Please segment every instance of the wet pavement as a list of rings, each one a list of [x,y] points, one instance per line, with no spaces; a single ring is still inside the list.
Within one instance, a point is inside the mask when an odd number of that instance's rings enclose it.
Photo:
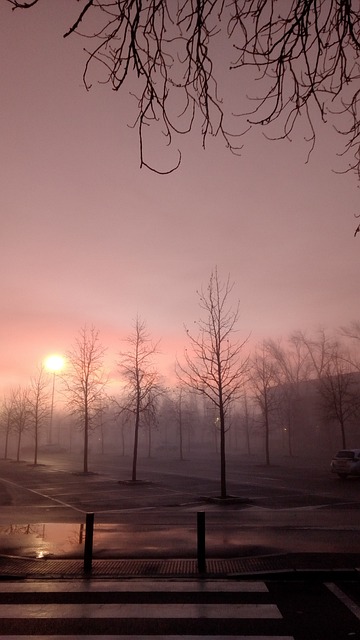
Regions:
[[[120,525],[95,525],[93,532],[93,544],[89,556],[85,550],[86,524],[43,523],[28,525],[13,525],[6,527],[0,527],[0,577],[61,577],[65,576],[80,577],[90,573],[93,577],[172,576],[197,576],[205,573],[213,576],[258,575],[279,573],[288,574],[297,574],[307,572],[353,573],[358,580],[360,563],[360,554],[356,553],[312,552],[302,551],[284,553],[270,548],[249,546],[244,548],[242,553],[232,556],[230,547],[221,546],[205,551],[204,564],[200,565],[194,537],[192,547],[188,549],[187,555],[180,555],[168,530],[163,531],[164,538],[168,541],[165,549],[160,547],[139,547],[136,554],[133,546],[124,553],[125,541],[129,539]]]
[[[242,524],[238,522],[225,523],[215,515],[206,513],[205,547],[207,556],[213,558],[244,558],[254,556],[278,556],[295,552],[305,554],[313,553],[321,554],[338,552],[349,555],[356,555],[360,550],[358,538],[359,531],[355,527],[326,529],[326,537],[322,527],[309,526],[305,523],[285,526],[280,521],[278,526],[270,525],[265,522]],[[172,523],[169,513],[157,513],[150,514],[143,513],[141,524],[129,520],[119,524],[100,523],[95,520],[92,545],[94,559],[142,559],[195,558],[197,551],[197,539],[196,514],[183,514],[182,523]],[[0,526],[0,555],[34,559],[81,559],[84,555],[86,528],[84,516],[84,523],[49,523],[15,524]],[[164,523],[160,524],[162,518]]]
[[[201,470],[202,476],[189,476],[190,468],[173,465],[166,476],[159,477],[155,461],[151,463],[155,470],[151,477],[150,462],[147,471],[152,480],[135,484],[118,480],[100,468],[101,473],[84,475],[45,465],[35,468],[26,464],[1,463],[0,556],[0,575],[62,574],[68,572],[82,573],[85,543],[85,521],[88,508],[96,511],[92,553],[93,569],[101,575],[105,573],[146,575],[150,572],[181,575],[197,573],[197,513],[202,510],[206,515],[206,558],[208,571],[225,575],[241,572],[336,569],[358,570],[360,522],[358,496],[358,483],[339,483],[322,471],[307,472],[305,479],[302,469],[294,469],[285,473],[280,467],[265,470],[256,466],[234,473],[232,490],[241,489],[240,500],[225,505],[213,500],[203,499],[201,495],[216,496],[213,481]]]

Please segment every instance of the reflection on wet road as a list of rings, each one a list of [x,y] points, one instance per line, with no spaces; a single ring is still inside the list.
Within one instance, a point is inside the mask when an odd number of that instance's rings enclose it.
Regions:
[[[50,459],[47,465],[15,464],[9,461],[0,461],[0,553],[38,557],[82,557],[85,516],[87,512],[95,512],[94,557],[193,557],[196,544],[196,512],[206,511],[206,544],[208,556],[234,556],[301,551],[322,551],[357,552],[356,540],[360,530],[359,499],[360,481],[342,482],[331,476],[327,468],[278,465],[269,469],[257,464],[239,464],[238,460],[230,460],[228,476],[229,493],[236,498],[225,502],[218,499],[218,478],[216,465],[203,461],[167,461],[161,466],[157,460],[143,461],[143,479],[135,483],[129,482],[126,461],[120,468],[119,461],[110,457],[92,461],[94,472],[84,475],[76,470],[77,459]]]

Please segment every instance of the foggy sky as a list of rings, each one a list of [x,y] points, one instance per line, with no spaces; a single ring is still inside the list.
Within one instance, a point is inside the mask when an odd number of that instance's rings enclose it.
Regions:
[[[87,93],[81,81],[84,62],[83,41],[76,37],[62,39],[72,17],[65,1],[41,3],[32,10],[12,12],[7,3],[0,4],[1,126],[1,270],[2,274],[0,386],[26,380],[47,354],[68,350],[83,323],[95,325],[112,358],[121,347],[121,342],[131,330],[132,320],[139,314],[156,340],[161,338],[162,365],[169,370],[185,344],[184,323],[190,324],[199,317],[197,290],[208,281],[211,270],[216,264],[221,275],[235,280],[234,301],[240,298],[241,310],[239,328],[244,337],[251,332],[251,340],[283,336],[296,329],[311,330],[321,325],[332,329],[358,318],[360,237],[352,237],[357,223],[353,215],[360,211],[356,177],[350,173],[341,176],[331,170],[346,168],[346,162],[337,156],[345,142],[328,127],[320,126],[316,147],[308,163],[304,131],[298,130],[291,141],[267,142],[260,131],[250,132],[240,158],[228,152],[221,140],[212,139],[203,151],[199,132],[180,139],[183,161],[178,171],[164,177],[139,168],[137,132],[128,126],[134,121],[133,98],[96,84]],[[178,156],[155,139],[150,151],[160,167],[167,168]]]

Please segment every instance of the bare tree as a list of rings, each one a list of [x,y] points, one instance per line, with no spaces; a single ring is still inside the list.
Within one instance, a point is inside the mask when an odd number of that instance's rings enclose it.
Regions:
[[[42,428],[47,422],[51,412],[50,405],[50,397],[48,389],[49,379],[42,366],[38,368],[36,375],[31,379],[28,396],[29,414],[29,427],[32,430],[34,439],[34,465],[37,465],[38,457],[39,436]]]
[[[191,394],[187,388],[180,384],[173,388],[171,393],[168,397],[168,410],[165,414],[164,418],[164,422],[170,421],[170,422],[175,424],[176,428],[176,434],[175,434],[179,456],[179,460],[184,461],[184,450],[187,442],[187,450],[189,453],[191,446],[191,425],[190,414],[195,412],[193,406],[191,410]]]
[[[154,365],[154,357],[158,352],[158,343],[153,343],[146,328],[146,324],[141,318],[137,317],[133,325],[133,332],[127,337],[126,342],[128,346],[127,350],[119,352],[119,371],[125,382],[124,397],[120,411],[130,412],[134,417],[134,439],[132,473],[132,482],[137,481],[137,467],[139,432],[141,417],[162,391],[159,374]]]
[[[275,368],[280,397],[279,410],[280,420],[282,424],[282,428],[287,436],[287,446],[289,455],[293,456],[293,447],[292,443],[293,427],[296,420],[296,409],[300,396],[300,388],[302,382],[309,379],[312,369],[312,365],[308,350],[301,339],[295,334],[289,337],[285,346],[279,341],[270,340],[266,341],[266,350],[273,359],[276,364]]]
[[[346,448],[346,424],[359,414],[360,401],[358,383],[354,375],[357,367],[355,363],[338,340],[328,335],[324,329],[320,329],[315,337],[310,338],[303,333],[300,337],[306,346],[316,374],[318,392],[321,399],[321,407],[325,420],[335,420],[340,428],[342,446]],[[346,329],[342,331],[346,336]]]
[[[174,402],[176,419],[178,428],[179,440],[179,457],[182,462],[184,459],[183,449],[184,445],[184,413],[185,409],[184,404],[184,389],[180,384],[176,391],[175,400]]]
[[[106,428],[110,420],[110,400],[106,394],[100,394],[97,400],[95,411],[96,418],[94,422],[94,429],[98,430],[100,433],[101,450],[102,456],[105,452],[105,438]]]
[[[28,428],[29,414],[29,405],[28,398],[30,389],[19,386],[13,393],[13,403],[14,409],[12,422],[14,431],[17,435],[17,450],[16,461],[20,462],[20,455],[22,438],[24,433]]]
[[[340,328],[340,335],[341,335],[351,342],[352,347],[351,350],[352,355],[349,361],[359,372],[360,370],[360,321],[352,321],[348,326],[344,326]]]
[[[304,332],[296,332],[293,337],[300,343],[304,344],[308,352],[313,371],[312,375],[320,380],[330,363],[334,347],[334,339],[326,333],[325,328],[319,328],[315,335],[311,337]]]
[[[251,447],[250,436],[254,423],[254,411],[253,407],[249,403],[248,395],[245,391],[243,401],[243,407],[242,422],[244,433],[245,433],[246,449],[248,455],[251,455]]]
[[[360,12],[358,4],[349,0],[295,0],[289,1],[265,0],[147,0],[143,3],[126,0],[89,0],[79,9],[77,0],[72,0],[76,15],[63,37],[77,34],[85,40],[88,56],[83,75],[85,87],[90,90],[92,70],[99,75],[99,83],[110,85],[114,91],[129,90],[134,96],[134,126],[139,130],[140,166],[154,167],[145,159],[146,131],[151,125],[169,144],[199,125],[204,147],[209,136],[219,135],[234,153],[239,152],[239,136],[255,125],[267,127],[278,121],[281,130],[267,136],[290,138],[299,119],[307,123],[308,133],[306,138],[313,149],[319,116],[324,123],[330,121],[345,138],[344,154],[348,150],[353,158],[349,166],[360,174],[360,136],[358,79],[360,70]],[[38,4],[39,0],[7,0],[13,8],[28,9]],[[239,86],[238,103],[231,104],[235,91],[227,92],[223,80],[227,73],[231,75],[231,87]],[[178,150],[178,157],[167,173],[179,167],[182,154]],[[250,100],[249,109],[243,105],[246,99]]]
[[[2,431],[5,435],[4,450],[4,460],[6,460],[8,456],[8,450],[9,440],[10,434],[13,428],[15,407],[15,392],[12,390],[3,399],[0,411],[0,422]]]
[[[324,416],[327,420],[333,420],[339,425],[341,437],[341,446],[345,449],[347,445],[346,428],[351,420],[359,416],[360,406],[359,379],[354,376],[354,369],[347,361],[346,356],[338,344],[335,344],[331,358],[320,381],[319,390],[322,402],[321,403]]]
[[[149,401],[146,408],[143,413],[143,418],[144,426],[147,431],[148,447],[148,458],[151,458],[152,454],[153,431],[158,429],[158,406],[160,394],[157,387],[150,391],[149,397]]]
[[[188,387],[209,400],[216,409],[220,436],[220,462],[221,498],[227,498],[226,469],[226,448],[225,443],[228,426],[227,421],[228,413],[233,402],[241,396],[248,367],[248,358],[243,356],[243,352],[247,339],[242,342],[236,339],[237,325],[239,317],[239,302],[233,307],[229,304],[234,283],[230,283],[229,276],[225,282],[220,281],[216,267],[212,273],[206,290],[201,289],[198,293],[200,307],[204,313],[204,317],[197,322],[198,332],[194,335],[185,327],[191,350],[186,350],[184,355],[185,363],[177,365],[177,373],[180,381]]]
[[[118,411],[118,405],[126,406],[125,400],[121,403],[116,402],[116,408],[114,412],[114,419],[118,428],[120,432],[121,446],[121,454],[124,458],[126,451],[127,435],[131,430],[131,421],[132,415],[127,411]]]
[[[93,326],[89,328],[85,325],[80,330],[73,346],[67,353],[66,357],[69,367],[64,379],[70,413],[76,417],[84,435],[83,454],[83,472],[88,473],[88,455],[90,430],[95,427],[100,405],[100,400],[104,395],[108,378],[104,370],[104,357],[106,350],[99,341],[99,333]]]
[[[276,363],[266,347],[265,342],[258,346],[253,356],[251,361],[250,384],[253,392],[254,398],[260,410],[262,425],[264,429],[265,441],[265,453],[266,465],[270,465],[270,425],[271,417],[278,406],[279,400],[278,396],[275,390],[278,384],[278,377]]]

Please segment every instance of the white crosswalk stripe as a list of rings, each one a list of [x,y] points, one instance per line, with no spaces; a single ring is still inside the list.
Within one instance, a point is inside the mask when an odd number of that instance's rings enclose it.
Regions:
[[[58,640],[76,638],[91,640],[108,639],[137,640],[198,640],[219,637],[235,640],[294,640],[286,631],[281,613],[271,598],[265,583],[259,581],[189,580],[135,580],[113,580],[33,581],[0,583],[0,640],[23,638]]]
[[[151,604],[141,603],[141,617],[146,619],[173,618],[179,619],[184,618],[188,619],[207,618],[224,618],[224,605],[208,604],[185,604],[181,603],[171,604]],[[57,615],[63,619],[68,618],[136,618],[139,614],[139,603],[134,604],[103,604],[97,605],[91,604],[57,605]],[[282,618],[276,605],[270,604],[232,604],[226,606],[227,616],[233,618],[263,618],[267,619]],[[50,604],[32,605],[14,604],[12,605],[0,605],[0,619],[5,619],[10,617],[21,618],[54,618],[54,606]]]

